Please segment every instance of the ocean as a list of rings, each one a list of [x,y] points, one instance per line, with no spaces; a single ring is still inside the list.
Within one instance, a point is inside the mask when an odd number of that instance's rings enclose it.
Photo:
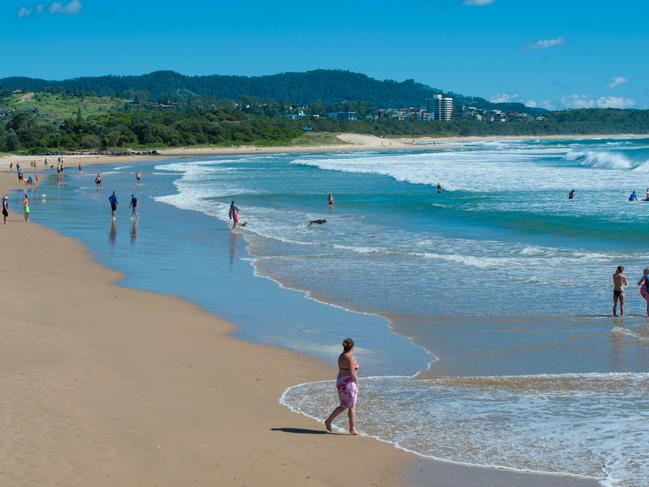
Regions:
[[[237,337],[308,353],[334,364],[342,339],[350,335],[357,343],[362,378],[358,426],[362,432],[423,455],[459,463],[590,477],[615,486],[642,486],[649,480],[649,337],[645,304],[635,284],[649,264],[649,201],[628,202],[632,189],[642,200],[649,185],[649,139],[620,139],[497,141],[453,144],[449,150],[348,153],[245,155],[162,161],[142,165],[143,183],[136,186],[133,167],[89,168],[82,175],[69,168],[63,183],[47,177],[32,207],[33,219],[83,241],[99,261],[124,273],[121,285],[181,296],[238,324]],[[321,421],[337,403],[331,381],[294,385],[280,399],[287,407]],[[624,265],[629,279],[625,320],[611,318],[612,275],[617,265]],[[227,208],[234,199],[245,227],[232,233],[228,227]],[[140,220],[131,223],[126,205],[132,191],[141,199]],[[122,204],[116,224],[111,224],[107,196],[115,189]],[[94,188],[94,171],[104,171],[104,190]],[[310,219],[326,218],[327,224],[308,226]],[[326,207],[329,192],[335,194],[335,208]],[[435,188],[438,182],[445,188],[440,195]]]

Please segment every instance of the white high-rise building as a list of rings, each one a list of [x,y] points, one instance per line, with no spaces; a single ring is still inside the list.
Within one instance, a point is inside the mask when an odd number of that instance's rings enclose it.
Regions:
[[[427,111],[432,115],[435,120],[442,120],[447,121],[451,120],[453,112],[453,98],[449,97],[445,97],[441,94],[437,94],[427,100]]]

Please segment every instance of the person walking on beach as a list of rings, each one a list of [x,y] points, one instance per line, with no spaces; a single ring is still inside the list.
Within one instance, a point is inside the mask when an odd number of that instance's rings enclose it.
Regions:
[[[336,386],[340,402],[340,404],[331,414],[324,423],[326,428],[330,433],[332,430],[332,424],[336,417],[346,410],[348,411],[349,429],[350,434],[354,435],[358,434],[355,428],[355,423],[356,405],[358,393],[358,381],[357,372],[359,365],[353,354],[354,346],[354,341],[350,338],[346,338],[343,342],[343,351],[338,358],[338,367],[339,369],[336,381]]]
[[[8,197],[5,195],[2,200],[2,205],[3,223],[6,225],[9,214]]]
[[[329,193],[328,196],[328,204],[329,208],[333,208],[334,206],[334,198],[332,193]]]
[[[626,276],[624,276],[624,266],[618,266],[613,276],[613,316],[617,316],[617,307],[619,301],[620,311],[620,316],[623,317],[624,316],[624,312],[625,292],[624,288],[628,283]]]
[[[25,222],[29,222],[30,215],[29,198],[27,194],[25,192],[23,200],[23,206],[24,216]]]
[[[636,283],[640,286],[640,293],[647,303],[647,316],[649,319],[649,267],[643,270],[643,275],[641,279]]]
[[[230,206],[228,215],[229,219],[233,221],[233,224],[232,229],[234,229],[238,224],[239,219],[238,215],[239,211],[240,211],[238,207],[236,206],[234,201],[231,201],[231,205]]]
[[[136,197],[132,194],[130,199],[129,208],[131,208],[132,212],[132,218],[137,220],[138,216],[137,209],[138,201]]]
[[[116,213],[118,205],[118,203],[115,191],[113,191],[111,196],[108,198],[111,206],[112,216],[113,221],[116,217]]]

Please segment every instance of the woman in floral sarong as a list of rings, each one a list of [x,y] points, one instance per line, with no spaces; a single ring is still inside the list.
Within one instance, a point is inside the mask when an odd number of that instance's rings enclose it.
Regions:
[[[332,432],[332,423],[336,417],[346,410],[348,411],[349,425],[349,432],[354,435],[358,434],[355,428],[355,420],[356,406],[358,391],[358,384],[357,371],[360,366],[353,355],[354,343],[350,337],[343,341],[343,351],[338,358],[338,365],[339,369],[336,384],[338,395],[340,400],[340,404],[331,414],[325,422],[325,425],[328,431]]]

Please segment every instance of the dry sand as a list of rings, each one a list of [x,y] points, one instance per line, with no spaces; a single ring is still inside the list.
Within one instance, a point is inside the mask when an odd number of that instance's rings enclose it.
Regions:
[[[440,487],[499,486],[596,486],[591,482],[558,477],[523,475],[426,461],[369,438],[324,434],[322,426],[279,406],[278,399],[287,386],[334,376],[334,369],[296,353],[248,343],[227,336],[234,326],[177,298],[122,288],[113,283],[120,276],[95,263],[81,244],[35,224],[22,223],[20,214],[12,213],[9,225],[0,225],[0,244],[3,249],[0,292],[0,483],[1,487],[28,486],[234,486],[376,486],[422,485]],[[15,180],[15,174],[0,174],[0,193],[6,193]],[[362,401],[358,413],[362,428]]]

